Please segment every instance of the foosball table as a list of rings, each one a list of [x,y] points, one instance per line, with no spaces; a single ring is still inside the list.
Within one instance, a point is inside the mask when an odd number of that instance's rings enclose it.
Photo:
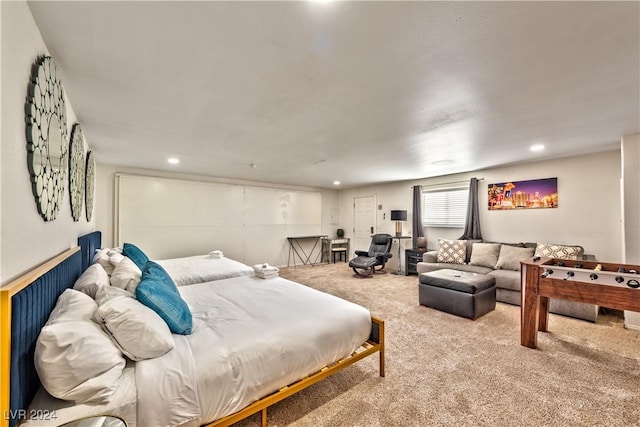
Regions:
[[[578,260],[567,260],[536,256],[521,262],[521,345],[532,348],[537,348],[537,331],[548,332],[548,324],[549,302],[550,298],[559,298],[623,310],[640,312],[640,266],[636,265],[594,262]]]

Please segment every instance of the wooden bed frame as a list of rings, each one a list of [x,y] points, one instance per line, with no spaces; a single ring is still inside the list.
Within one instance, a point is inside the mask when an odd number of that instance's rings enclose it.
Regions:
[[[0,289],[0,427],[13,427],[28,416],[26,410],[41,385],[33,361],[35,346],[39,333],[46,322],[58,299],[65,289],[73,287],[76,280],[91,262],[95,249],[100,248],[101,234],[97,231],[78,238],[79,246],[67,250],[13,281]],[[379,376],[385,376],[384,341],[384,321],[372,316],[372,329],[369,339],[355,352],[333,364],[325,367],[316,373],[291,384],[251,404],[240,411],[210,423],[209,427],[228,426],[261,411],[261,425],[266,427],[268,407],[334,374],[364,358],[378,352],[379,356]]]
[[[329,366],[323,368],[318,372],[282,388],[278,391],[259,400],[251,404],[240,411],[217,420],[205,426],[210,427],[217,427],[228,426],[261,411],[261,427],[267,427],[267,408],[272,405],[332,375],[362,359],[379,351],[379,368],[380,376],[385,377],[384,354],[384,321],[372,316],[372,331],[370,337],[360,348],[350,355]]]

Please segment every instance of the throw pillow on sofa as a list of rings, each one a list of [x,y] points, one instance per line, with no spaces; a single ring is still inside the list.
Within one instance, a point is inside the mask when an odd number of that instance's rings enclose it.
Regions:
[[[536,248],[535,252],[535,256],[541,256],[555,258],[574,260],[577,260],[579,255],[581,255],[583,251],[583,248],[579,246],[571,246],[561,245],[546,243],[539,243]]]
[[[511,270],[520,271],[520,261],[533,256],[534,252],[534,248],[522,247],[516,247],[508,245],[501,245],[499,256],[495,268],[505,270]]]
[[[464,264],[466,257],[466,240],[456,240],[438,239],[437,262],[442,263]]]
[[[469,264],[471,265],[494,268],[498,260],[501,244],[497,243],[473,243],[472,248],[471,255]]]

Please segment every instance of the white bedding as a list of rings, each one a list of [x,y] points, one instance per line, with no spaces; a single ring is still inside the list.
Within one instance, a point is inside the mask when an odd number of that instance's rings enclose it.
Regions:
[[[194,331],[192,335],[177,337],[175,349],[159,358],[138,362],[136,366],[136,380],[138,391],[138,424],[159,426],[168,425],[198,425],[210,422],[238,411],[254,401],[310,374],[352,353],[369,337],[371,326],[370,313],[363,307],[282,278],[262,279],[251,275],[182,287],[180,293],[192,310],[194,321]]]
[[[197,256],[169,259],[155,261],[163,267],[172,278],[177,286],[183,286],[235,277],[246,276],[250,276],[254,274],[253,268],[242,263],[225,257],[219,258],[213,258],[207,254]]]
[[[20,427],[49,427],[53,425],[60,425],[81,418],[106,414],[112,415],[124,419],[128,427],[136,427],[136,402],[135,363],[129,360],[119,381],[118,387],[112,396],[111,401],[106,404],[85,404],[75,405],[74,403],[57,399],[48,394],[41,386],[26,413],[26,421]]]

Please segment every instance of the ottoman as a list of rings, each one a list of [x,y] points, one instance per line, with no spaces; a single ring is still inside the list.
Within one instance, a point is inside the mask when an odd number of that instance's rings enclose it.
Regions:
[[[420,274],[419,279],[419,304],[428,307],[474,320],[483,315],[495,309],[496,299],[495,278],[488,275],[444,269]]]

